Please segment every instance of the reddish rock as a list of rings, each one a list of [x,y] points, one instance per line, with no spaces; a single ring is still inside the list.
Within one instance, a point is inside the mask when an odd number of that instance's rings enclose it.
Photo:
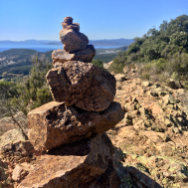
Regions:
[[[65,23],[69,25],[71,25],[73,21],[73,18],[71,17],[65,17],[64,19],[64,23]]]
[[[34,151],[34,149],[32,145],[29,140],[24,140],[26,141],[20,141],[13,143],[9,143],[6,145],[2,147],[0,152],[5,156],[14,156],[12,157],[16,158],[16,156],[22,158],[20,157],[32,156],[32,155]]]
[[[108,109],[100,113],[83,111],[74,107],[67,107],[62,103],[55,102],[51,102],[39,107],[28,113],[29,138],[35,149],[35,150],[40,151],[50,150],[51,149],[59,146],[77,141],[90,137],[95,134],[102,133],[115,126],[115,124],[119,122],[123,117],[124,113],[121,107],[118,103],[113,102]]]
[[[19,182],[25,178],[25,176],[27,176],[30,170],[34,168],[33,167],[31,164],[24,162],[26,163],[18,164],[17,164],[13,171],[12,175],[12,179],[17,182]]]
[[[72,53],[76,52],[80,50],[84,50],[87,46],[89,41],[88,40],[87,36],[86,36],[82,33],[79,32],[72,29],[64,29],[60,31],[60,39],[61,41],[64,45],[64,49],[68,52]]]
[[[121,186],[121,182],[119,177],[115,169],[111,166],[109,166],[109,167],[106,171],[105,173],[100,176],[89,185],[88,188],[120,188]]]
[[[60,31],[60,37],[61,41],[64,45],[64,50],[57,50],[52,53],[53,63],[55,64],[57,61],[62,63],[66,61],[75,60],[79,60],[85,62],[91,62],[91,61],[95,54],[95,50],[93,46],[92,45],[88,45],[88,38],[84,34],[79,32],[80,28],[79,24],[77,23],[72,23],[73,19],[70,17],[66,17],[64,20],[64,22],[62,22],[63,30]]]
[[[60,31],[60,39],[63,44],[64,44],[64,48],[66,52],[73,53],[82,50],[86,49],[87,46],[89,41],[88,40],[87,36],[86,36],[82,33],[79,32],[80,28],[79,24],[77,23],[72,23],[73,19],[70,17],[66,17],[64,20],[63,24],[62,22],[63,30]]]
[[[59,187],[68,188],[76,188],[93,187],[93,185],[99,185],[101,178],[105,179],[105,174],[112,174],[113,168],[112,159],[113,161],[113,147],[109,139],[106,135],[98,135],[91,139],[82,141],[71,145],[67,145],[50,152],[54,155],[46,155],[40,156],[36,162],[34,169],[30,171],[29,175],[22,181],[18,188],[53,188],[61,188]]]
[[[114,76],[105,70],[91,64],[78,61],[71,61],[69,62],[65,62],[60,66],[56,68],[51,69],[47,74],[47,80],[50,86],[53,97],[55,100],[60,102],[64,101],[68,107],[69,106],[74,105],[79,108],[88,111],[96,111],[98,112],[103,111],[109,107],[114,98],[116,89],[115,87],[116,83]]]
[[[85,62],[91,62],[96,53],[95,49],[93,45],[89,45],[85,48],[87,49],[81,50],[75,53],[75,59],[73,60],[77,60]]]
[[[78,51],[79,52],[73,53],[69,53],[64,50],[60,49],[56,50],[55,49],[52,53],[53,64],[58,63],[63,63],[67,61],[77,60],[85,62],[91,62],[93,58],[95,55],[95,50],[93,46],[92,45],[88,45],[86,49]]]
[[[25,139],[23,135],[19,129],[14,129],[10,130],[4,133],[0,138],[0,151],[3,150],[3,147],[9,144],[13,144],[20,141],[25,141]]]
[[[58,50],[54,50],[52,53],[52,57],[53,63],[54,65],[56,62],[65,63],[63,62],[74,60],[75,54],[73,53],[69,53],[62,49],[56,49]]]
[[[70,25],[66,23],[62,22],[64,23],[62,23],[63,29],[67,29],[67,30],[71,29],[75,31],[79,31],[80,29],[80,25],[77,23],[75,23]]]

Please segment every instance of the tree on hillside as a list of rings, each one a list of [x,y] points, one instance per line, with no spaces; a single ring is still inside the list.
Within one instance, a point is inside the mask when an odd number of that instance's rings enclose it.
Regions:
[[[183,76],[185,79],[185,74],[188,70],[188,64],[184,57],[187,57],[188,51],[188,15],[182,15],[174,19],[169,22],[165,21],[160,25],[159,29],[153,28],[148,31],[144,36],[140,38],[136,38],[134,43],[131,44],[125,52],[121,54],[116,58],[111,66],[111,70],[115,72],[121,72],[126,64],[135,63],[144,63],[151,64],[147,67],[155,66],[154,70],[158,72],[166,70],[169,74],[178,75],[179,78]]]
[[[25,138],[27,139],[27,135],[24,130],[23,125],[18,121],[17,120],[14,115],[17,111],[17,110],[14,106],[12,102],[13,97],[14,98],[18,98],[19,96],[19,92],[18,94],[17,88],[15,84],[16,83],[5,81],[1,80],[3,81],[0,81],[0,114],[4,114],[4,116],[10,116],[15,124],[18,126],[22,133]]]
[[[49,90],[49,88],[46,82],[45,76],[48,70],[50,69],[51,65],[52,64],[39,60],[36,56],[36,59],[30,71],[30,72],[29,76],[24,79],[20,84],[17,84],[17,88],[19,93],[19,99],[15,99],[15,104],[17,104],[22,112],[25,114],[26,114],[32,109],[42,105],[43,104],[52,100],[51,94]]]
[[[50,68],[52,66],[47,62],[39,60],[36,56],[36,58],[31,69],[30,74],[17,82],[13,82],[2,80],[0,82],[0,113],[1,117],[4,116],[10,116],[14,122],[18,126],[25,137],[27,138],[27,136],[25,132],[23,127],[24,127],[20,122],[20,121],[15,118],[15,114],[21,111],[26,115],[31,110],[39,106],[52,100],[51,94],[47,85],[46,81],[45,76],[47,72]]]

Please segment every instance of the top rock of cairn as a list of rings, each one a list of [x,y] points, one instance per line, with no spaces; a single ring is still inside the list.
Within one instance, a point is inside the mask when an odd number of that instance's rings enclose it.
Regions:
[[[63,24],[64,23],[65,23],[69,25],[71,25],[73,21],[73,18],[71,17],[65,17],[64,20]]]
[[[63,29],[68,29],[66,30],[71,29],[72,29],[76,31],[79,31],[80,29],[80,27],[78,23],[71,23],[73,22],[73,18],[71,17],[65,17],[64,22],[63,20],[62,25]]]
[[[72,23],[73,19],[70,17],[66,17],[64,20],[63,24],[62,22],[63,30],[60,31],[60,39],[63,44],[64,44],[64,48],[66,52],[73,53],[82,50],[86,49],[87,46],[89,41],[88,40],[87,36],[86,36],[82,33],[79,32],[79,24],[75,23]]]
[[[53,51],[52,55],[53,63],[54,64],[59,63],[63,63],[67,61],[78,60],[84,62],[91,62],[93,58],[95,55],[95,50],[93,46],[94,45],[88,45],[89,40],[88,39],[84,34],[79,31],[80,29],[80,27],[78,23],[73,23],[73,18],[71,17],[66,17],[62,23],[62,25],[63,29],[60,32],[60,39],[64,46],[64,50],[61,50],[61,49]]]

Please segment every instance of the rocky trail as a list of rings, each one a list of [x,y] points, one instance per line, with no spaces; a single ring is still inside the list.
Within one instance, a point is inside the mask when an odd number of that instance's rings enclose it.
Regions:
[[[113,130],[109,130],[108,133],[113,143],[116,147],[121,149],[122,161],[123,166],[133,166],[157,182],[163,187],[180,187],[184,188],[188,187],[188,130],[187,132],[188,124],[188,114],[186,110],[187,105],[185,101],[187,94],[183,89],[175,90],[157,83],[151,83],[148,81],[144,81],[133,75],[137,75],[135,71],[131,71],[116,75],[117,84],[116,101],[120,102],[125,109],[126,112],[124,118]]]
[[[116,158],[120,160],[124,168],[120,173],[122,183],[122,187],[130,188],[133,187],[160,187],[171,188],[175,187],[184,188],[188,187],[188,133],[187,129],[188,125],[188,119],[185,99],[181,97],[188,94],[182,89],[175,90],[157,83],[152,83],[148,81],[144,81],[134,75],[134,74],[125,73],[123,74],[117,74],[115,77],[117,82],[116,85],[116,92],[115,101],[119,102],[125,110],[125,114],[123,120],[116,125],[116,127],[108,131],[107,134],[116,148]],[[32,165],[32,161],[36,159],[20,156],[15,156],[15,153],[9,154],[3,160],[5,162],[7,157],[9,161],[11,157],[13,163],[9,164],[9,168],[12,165],[12,172],[15,163],[22,163],[24,169],[28,169],[28,160]],[[28,155],[27,147],[31,147],[27,141],[21,146],[18,143],[15,150],[19,153],[20,149],[24,151]],[[1,162],[1,166],[5,169],[7,168],[7,163]],[[5,173],[9,174],[12,173],[10,169]],[[3,179],[3,173],[2,170],[1,178]],[[22,171],[23,175],[28,172]],[[7,147],[13,146],[10,143]],[[5,133],[3,137],[7,137]],[[10,151],[8,147],[6,151]]]

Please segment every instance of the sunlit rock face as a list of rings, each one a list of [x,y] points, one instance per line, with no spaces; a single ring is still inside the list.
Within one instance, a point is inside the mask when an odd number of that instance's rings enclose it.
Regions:
[[[46,77],[51,90],[52,95],[55,100],[60,102],[64,101],[67,106],[74,105],[79,108],[88,111],[94,111],[98,112],[106,110],[109,107],[113,100],[115,95],[115,90],[116,82],[114,77],[110,73],[103,69],[97,67],[92,64],[78,61],[69,61],[71,62],[66,62],[56,68],[51,69],[48,73]]]
[[[100,68],[90,63],[95,55],[95,50],[93,46],[88,44],[88,38],[83,34],[79,32],[80,28],[79,24],[71,22],[74,20],[70,17],[66,17],[62,24],[63,28],[60,32],[60,37],[65,49],[54,50],[52,54],[53,68],[49,70],[46,76],[54,101],[45,104],[33,110],[28,113],[28,134],[29,140],[34,149],[35,159],[32,163],[32,168],[26,170],[17,165],[14,171],[14,178],[16,182],[19,178],[19,182],[18,188],[62,188],[120,188],[120,183],[119,178],[115,167],[114,148],[109,138],[105,133],[108,129],[114,128],[117,123],[123,119],[124,115],[124,111],[119,103],[113,101],[116,91],[116,80],[108,71]]]

